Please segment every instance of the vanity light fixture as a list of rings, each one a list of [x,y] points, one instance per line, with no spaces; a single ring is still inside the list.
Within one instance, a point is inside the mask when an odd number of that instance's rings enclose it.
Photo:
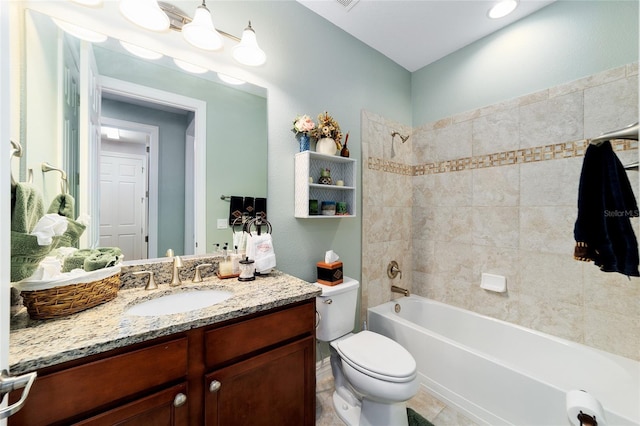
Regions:
[[[203,50],[215,51],[222,50],[224,42],[220,33],[214,27],[211,14],[209,10],[206,6],[205,1],[203,0],[202,5],[198,6],[195,12],[193,20],[182,27],[182,34],[185,40],[192,45]]]
[[[107,40],[107,36],[97,32],[89,30],[79,26],[54,18],[52,18],[53,20],[59,28],[73,36],[86,41],[94,43],[101,43]]]
[[[212,14],[206,6],[205,0],[197,7],[193,19],[177,7],[166,2],[154,0],[120,0],[120,7],[121,11],[135,8],[128,3],[144,5],[150,11],[142,13],[143,17],[150,17],[159,10],[164,16],[168,23],[166,27],[162,26],[159,30],[167,28],[182,32],[185,39],[188,43],[198,48],[209,51],[218,51],[223,49],[224,45],[223,36],[239,43],[233,49],[232,56],[239,63],[250,66],[258,66],[266,63],[266,54],[257,44],[256,35],[250,21],[247,28],[243,31],[242,38],[237,37],[224,31],[215,28],[212,18]],[[141,26],[147,28],[131,16],[127,18]]]
[[[151,60],[156,60],[162,58],[163,54],[127,42],[120,40],[120,43],[124,49],[133,54],[141,58]]]
[[[190,63],[176,58],[174,58],[174,63],[182,69],[188,72],[198,74],[207,73],[208,69]]]
[[[157,0],[121,0],[119,6],[120,11],[128,20],[137,25],[148,30],[161,32],[169,29],[170,25],[169,17],[165,14],[158,4]]]
[[[488,17],[492,19],[498,19],[508,15],[515,10],[518,5],[518,0],[501,0],[494,5],[488,12]]]
[[[239,44],[234,47],[232,55],[236,61],[242,64],[250,66],[259,66],[265,63],[266,59],[266,53],[258,46],[256,36],[249,20],[247,28],[243,32],[242,38]]]

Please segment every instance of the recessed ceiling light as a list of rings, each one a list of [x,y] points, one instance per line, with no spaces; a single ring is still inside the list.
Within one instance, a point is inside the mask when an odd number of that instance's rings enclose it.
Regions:
[[[494,19],[498,19],[508,15],[515,10],[518,4],[517,0],[501,0],[492,7],[488,12],[488,17]]]

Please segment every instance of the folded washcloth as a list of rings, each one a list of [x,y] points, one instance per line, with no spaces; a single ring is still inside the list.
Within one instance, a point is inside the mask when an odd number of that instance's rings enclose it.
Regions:
[[[47,213],[54,213],[72,219],[75,217],[75,201],[73,197],[69,194],[60,194],[55,197],[50,206]]]
[[[36,187],[29,183],[25,182],[17,182],[15,187],[12,188],[11,209],[11,230],[20,233],[29,234],[43,215],[44,213],[44,205],[41,193]]]
[[[106,247],[95,249],[85,260],[83,266],[85,271],[91,271],[113,266],[121,260],[122,253],[119,247]]]
[[[273,243],[271,234],[263,234],[261,235],[249,235],[247,242],[247,257],[255,261],[255,269],[257,273],[269,273],[276,265],[276,259],[273,247]]]
[[[86,228],[85,225],[71,219],[67,217],[61,216],[59,217],[64,217],[68,224],[67,229],[61,237],[58,246],[61,247],[72,247],[76,245],[80,237]]]
[[[36,236],[18,232],[11,231],[11,282],[17,282],[29,277],[33,274],[39,264],[50,252],[56,245],[60,237],[53,237],[53,242],[49,245],[39,245]]]
[[[53,237],[63,235],[68,226],[67,218],[64,217],[57,214],[46,214],[38,221],[30,234],[36,236],[39,245],[51,245],[53,241]]]
[[[258,217],[262,217],[263,219],[267,219],[267,200],[268,199],[264,198],[257,197],[254,202],[255,212],[255,216]]]
[[[84,269],[84,265],[85,259],[93,253],[93,249],[81,249],[75,251],[64,259],[62,272],[68,272],[74,269]]]
[[[236,219],[242,218],[243,210],[243,197],[237,196],[230,196],[229,222],[229,225],[233,225]],[[242,224],[239,222],[235,222],[235,224]]]

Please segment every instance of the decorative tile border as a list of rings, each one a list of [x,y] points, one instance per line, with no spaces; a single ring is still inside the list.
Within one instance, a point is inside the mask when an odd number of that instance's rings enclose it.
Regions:
[[[368,169],[397,174],[413,176],[452,172],[535,162],[578,157],[584,156],[589,143],[588,139],[578,141],[555,144],[475,156],[411,166],[379,158],[368,157]],[[614,151],[625,151],[638,149],[638,141],[626,140],[611,140]]]
[[[410,165],[406,165],[399,163],[379,158],[369,157],[368,160],[368,168],[371,170],[375,170],[397,174],[412,176],[415,175],[414,169],[415,167]]]

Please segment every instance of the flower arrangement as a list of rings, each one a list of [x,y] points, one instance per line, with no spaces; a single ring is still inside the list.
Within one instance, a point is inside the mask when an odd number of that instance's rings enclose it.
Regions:
[[[295,117],[293,121],[293,126],[292,130],[297,136],[300,134],[311,136],[311,132],[317,127],[309,115],[300,115]]]
[[[334,140],[338,151],[342,149],[341,138],[342,140],[342,133],[339,125],[335,119],[331,116],[325,111],[325,112],[318,115],[318,123],[315,129],[311,130],[311,136],[317,139],[326,138],[330,138]]]

